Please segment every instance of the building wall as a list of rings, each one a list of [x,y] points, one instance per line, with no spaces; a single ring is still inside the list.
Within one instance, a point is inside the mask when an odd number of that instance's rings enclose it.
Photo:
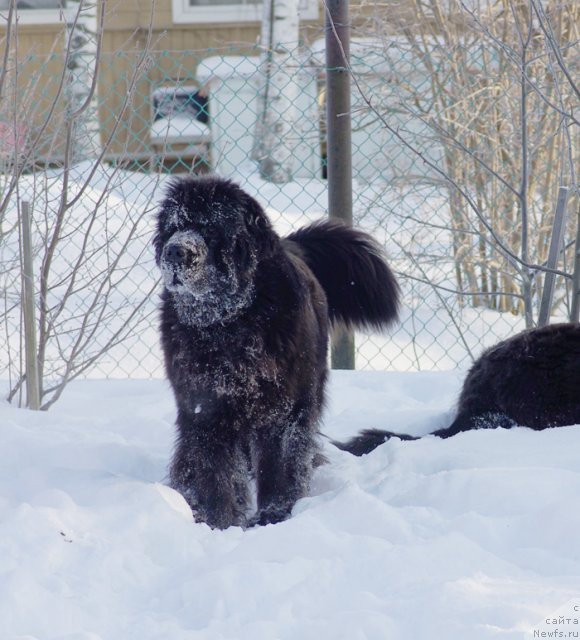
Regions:
[[[230,55],[257,54],[261,26],[259,21],[239,24],[210,23],[206,24],[177,24],[173,23],[171,0],[157,0],[155,14],[151,15],[151,2],[147,0],[125,0],[109,3],[105,23],[103,49],[105,53],[100,78],[101,120],[104,140],[110,137],[116,127],[110,152],[119,155],[146,155],[149,149],[148,131],[152,118],[150,95],[155,88],[182,82],[189,85],[195,77],[197,65],[202,59],[211,55]],[[319,10],[319,22],[309,21],[301,24],[301,36],[306,42],[322,36],[322,10]],[[135,74],[139,56],[148,46],[151,51],[147,72]],[[122,109],[126,103],[127,90],[132,83],[135,80],[130,108]],[[123,113],[120,124],[116,124],[116,116]]]
[[[99,117],[102,142],[111,141],[109,151],[120,156],[147,153],[149,128],[152,121],[151,94],[155,88],[193,79],[200,60],[209,55],[244,54],[257,54],[261,26],[259,22],[242,23],[174,24],[171,0],[156,0],[155,11],[151,16],[152,0],[108,0],[104,24],[104,33],[98,85]],[[29,131],[36,131],[41,127],[61,86],[65,44],[65,29],[63,24],[30,25],[18,23],[18,37],[10,42],[9,72],[6,77],[0,102],[0,120],[13,121],[14,105]],[[59,134],[66,109],[64,96],[57,104],[42,147],[34,150],[40,155],[62,156],[64,138]],[[322,37],[322,1],[318,21],[302,22],[301,37],[306,43]],[[7,45],[7,35],[0,24],[0,57]],[[145,59],[140,58],[148,47],[149,52]],[[12,73],[18,67],[19,73]]]
[[[163,49],[204,49],[234,43],[256,43],[260,34],[260,21],[236,24],[219,22],[213,23],[180,25],[173,22],[172,0],[155,0],[155,15],[151,15],[153,0],[108,0],[106,30],[111,36],[111,45],[119,44],[112,34],[129,36],[135,29],[146,30],[151,26],[158,35],[165,31],[159,42]],[[302,21],[302,37],[307,41],[311,40],[311,31],[320,32],[320,26],[323,14],[323,4],[320,0],[318,25],[312,21]]]
[[[64,36],[62,25],[19,25],[17,38],[14,33],[8,34],[0,29],[0,55],[3,59],[7,52],[7,64],[2,79],[0,107],[0,121],[11,127],[16,123],[18,131],[24,131],[27,140],[33,140],[42,127],[44,132],[41,143],[35,146],[34,152],[36,156],[62,153],[62,139],[56,134],[62,126],[65,98],[62,81]],[[56,100],[58,105],[53,117],[47,118],[51,107]],[[0,149],[0,155],[6,155],[6,149]]]

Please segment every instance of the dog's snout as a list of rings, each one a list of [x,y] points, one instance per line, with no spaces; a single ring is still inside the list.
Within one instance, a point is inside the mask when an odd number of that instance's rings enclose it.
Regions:
[[[190,232],[177,232],[167,241],[162,253],[162,261],[167,269],[173,272],[187,270],[194,270],[199,271],[203,266],[207,253],[207,247],[203,239],[197,234]]]
[[[178,244],[171,244],[166,247],[165,252],[165,258],[167,262],[179,265],[184,263],[187,256],[187,252],[186,248]]]

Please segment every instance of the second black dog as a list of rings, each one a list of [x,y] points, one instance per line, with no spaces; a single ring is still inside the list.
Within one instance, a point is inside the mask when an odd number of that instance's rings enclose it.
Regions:
[[[510,428],[518,425],[540,430],[551,427],[580,424],[580,325],[576,323],[562,323],[525,331],[486,350],[473,365],[466,377],[459,397],[456,417],[452,424],[431,434],[444,439],[468,430],[486,428]],[[397,437],[406,440],[417,440],[413,436],[375,429],[369,429],[345,443],[335,442],[336,446],[355,455],[362,455],[370,452],[390,438]]]

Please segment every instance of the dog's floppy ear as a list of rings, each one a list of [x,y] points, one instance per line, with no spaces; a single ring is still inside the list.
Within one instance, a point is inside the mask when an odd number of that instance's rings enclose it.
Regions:
[[[257,247],[261,258],[268,257],[273,254],[276,246],[277,236],[271,225],[264,211],[257,201],[248,195],[246,206],[246,224],[251,235],[256,241]]]
[[[159,206],[156,216],[156,231],[152,240],[152,245],[154,249],[156,263],[159,265],[164,244],[163,222],[167,215],[166,206],[166,201],[163,201]]]
[[[159,265],[161,257],[163,247],[163,243],[161,239],[161,235],[158,231],[154,236],[152,242],[155,254],[155,260],[157,265]]]
[[[155,253],[155,258],[157,265],[159,265],[164,245],[170,236],[181,227],[180,221],[185,212],[189,203],[188,198],[195,192],[194,187],[194,183],[181,178],[172,178],[165,188],[165,197],[159,202],[155,216],[156,228],[152,243]]]

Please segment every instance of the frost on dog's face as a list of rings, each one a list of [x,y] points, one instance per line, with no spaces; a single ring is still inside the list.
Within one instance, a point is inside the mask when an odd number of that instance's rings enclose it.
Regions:
[[[196,196],[186,203],[170,196],[163,202],[159,216],[157,234],[154,240],[157,261],[160,268],[165,288],[172,298],[180,320],[190,325],[206,326],[232,318],[252,302],[254,289],[254,276],[259,259],[257,239],[248,226],[246,207],[234,198],[230,200],[222,196],[219,200],[213,198],[211,192],[204,191],[202,182]]]
[[[165,287],[169,292],[182,293],[201,294],[209,288],[208,267],[207,263],[208,247],[201,235],[193,231],[177,231],[171,235],[163,247],[160,259],[160,267]]]

